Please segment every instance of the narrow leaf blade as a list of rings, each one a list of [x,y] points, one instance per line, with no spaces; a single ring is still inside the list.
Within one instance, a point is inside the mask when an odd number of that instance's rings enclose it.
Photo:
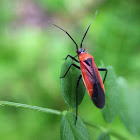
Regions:
[[[131,89],[128,85],[126,81],[122,78],[120,78],[118,79],[119,89],[119,96],[118,105],[119,111],[118,109],[119,116],[125,126],[128,130],[130,132],[133,134],[135,134],[140,135],[140,108],[139,110],[140,104],[140,93],[139,91],[135,89]]]
[[[81,71],[72,66],[65,77],[66,78],[61,78],[61,85],[62,95],[65,101],[70,108],[75,108],[76,106],[76,85],[79,77],[81,73]],[[78,106],[81,103],[85,94],[85,89],[82,79],[81,79],[79,84],[78,93]],[[68,58],[64,63],[62,66],[61,71],[61,76],[63,76],[66,72],[71,64],[74,63],[72,59],[71,61],[71,58]]]
[[[117,78],[115,73],[112,67],[110,66],[106,67],[108,70],[108,72],[104,86],[105,86],[105,106],[102,110],[102,113],[104,118],[107,123],[111,123],[114,119],[117,113],[117,101],[118,95],[117,95],[118,93]],[[101,73],[103,74],[103,72]],[[105,76],[101,76],[103,77]]]
[[[61,127],[60,132],[61,140],[89,140],[90,138],[86,127],[80,118],[77,119],[77,122],[75,126],[75,115],[69,112],[65,114],[64,114],[61,121]]]

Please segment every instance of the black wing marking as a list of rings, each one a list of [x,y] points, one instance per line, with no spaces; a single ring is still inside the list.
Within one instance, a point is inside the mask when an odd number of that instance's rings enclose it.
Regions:
[[[89,67],[90,65],[90,67],[92,70],[92,71],[87,69],[86,67],[85,67],[88,72],[92,75],[92,79],[95,79],[91,81],[95,81],[93,83],[93,90],[92,97],[91,98],[96,107],[101,108],[103,108],[105,104],[105,94],[103,90],[99,81],[97,80],[96,75],[93,70],[92,63],[92,59],[90,58],[88,58],[88,59],[84,61]]]
[[[87,63],[86,64],[92,68],[92,60],[93,59],[89,58],[83,62]]]
[[[99,82],[97,80],[93,85],[93,89],[92,100],[96,107],[101,108],[103,108],[105,104],[105,94]]]

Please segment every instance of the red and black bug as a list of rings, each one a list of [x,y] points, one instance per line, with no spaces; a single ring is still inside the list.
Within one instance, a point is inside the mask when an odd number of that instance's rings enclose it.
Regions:
[[[76,119],[77,121],[78,105],[78,89],[79,83],[82,77],[85,86],[91,99],[96,107],[100,108],[100,109],[104,107],[105,103],[105,92],[103,83],[105,82],[106,76],[108,71],[106,70],[108,69],[102,68],[98,69],[94,61],[94,60],[93,56],[87,53],[82,47],[83,40],[84,40],[87,33],[97,13],[96,11],[96,13],[88,27],[84,35],[80,45],[80,46],[79,50],[78,47],[77,43],[74,40],[69,34],[69,33],[60,27],[55,24],[51,23],[66,33],[71,39],[75,44],[76,45],[77,55],[75,57],[70,56],[72,55],[67,55],[66,59],[69,57],[75,61],[79,63],[80,63],[80,67],[77,65],[73,63],[71,64],[65,74],[61,77],[59,78],[64,78],[67,74],[71,67],[73,66],[78,69],[81,70],[81,74],[77,82],[76,91]],[[100,71],[104,71],[106,72],[104,77],[103,82],[99,72]],[[76,58],[74,58],[78,56],[79,62]],[[76,121],[75,122],[76,124]]]

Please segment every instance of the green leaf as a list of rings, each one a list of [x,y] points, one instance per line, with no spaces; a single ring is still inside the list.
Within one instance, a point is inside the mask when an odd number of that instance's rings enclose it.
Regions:
[[[63,115],[61,122],[61,127],[60,132],[61,140],[89,140],[90,138],[86,127],[80,118],[77,119],[77,122],[75,126],[75,115],[69,112],[67,112],[67,113]]]
[[[136,134],[140,135],[140,92],[135,89],[131,89],[123,78],[119,78],[118,80],[119,88],[119,96],[118,105],[119,111],[118,109],[120,119],[121,119],[125,126],[132,134]]]
[[[102,110],[102,115],[103,113],[104,118],[107,123],[111,123],[114,119],[116,115],[117,111],[117,105],[118,91],[117,80],[116,75],[112,67],[110,66],[106,67],[104,67],[108,69],[108,72],[104,86],[105,86],[105,106]],[[103,71],[102,74],[103,75]],[[103,77],[105,76],[101,76]]]
[[[110,140],[110,138],[109,133],[101,133],[97,140]]]
[[[80,70],[75,68],[76,67],[72,66],[65,77],[66,78],[61,78],[61,85],[62,95],[65,101],[68,105],[71,108],[75,108],[76,106],[76,85],[78,80],[81,73],[81,71]],[[81,79],[79,84],[78,93],[78,106],[81,103],[83,98],[85,94],[85,89],[82,79]],[[70,58],[68,58],[64,63],[62,66],[61,72],[61,76],[63,76],[66,72],[71,64],[74,63],[72,59]]]

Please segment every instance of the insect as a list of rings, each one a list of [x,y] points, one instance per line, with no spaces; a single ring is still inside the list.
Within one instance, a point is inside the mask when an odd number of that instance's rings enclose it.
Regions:
[[[107,75],[108,70],[104,68],[100,68],[98,69],[94,61],[94,60],[93,56],[84,51],[86,50],[82,48],[82,44],[89,29],[91,25],[97,14],[97,10],[95,14],[95,15],[92,20],[87,29],[82,39],[80,46],[80,48],[79,49],[77,44],[67,31],[66,31],[60,27],[53,23],[52,24],[63,31],[69,36],[76,46],[76,51],[77,55],[74,57],[70,55],[66,55],[68,56],[64,59],[66,59],[69,57],[78,63],[80,63],[80,67],[77,65],[73,63],[71,64],[65,74],[61,77],[59,78],[64,78],[67,74],[72,66],[80,70],[81,70],[81,74],[77,82],[76,89],[76,116],[75,123],[76,125],[78,110],[78,89],[81,78],[83,79],[83,82],[86,88],[91,99],[96,107],[101,109],[102,108],[104,107],[105,103],[105,92],[103,83],[104,83]],[[105,71],[105,75],[103,81],[100,75],[99,71]],[[78,56],[79,61],[75,58]]]

